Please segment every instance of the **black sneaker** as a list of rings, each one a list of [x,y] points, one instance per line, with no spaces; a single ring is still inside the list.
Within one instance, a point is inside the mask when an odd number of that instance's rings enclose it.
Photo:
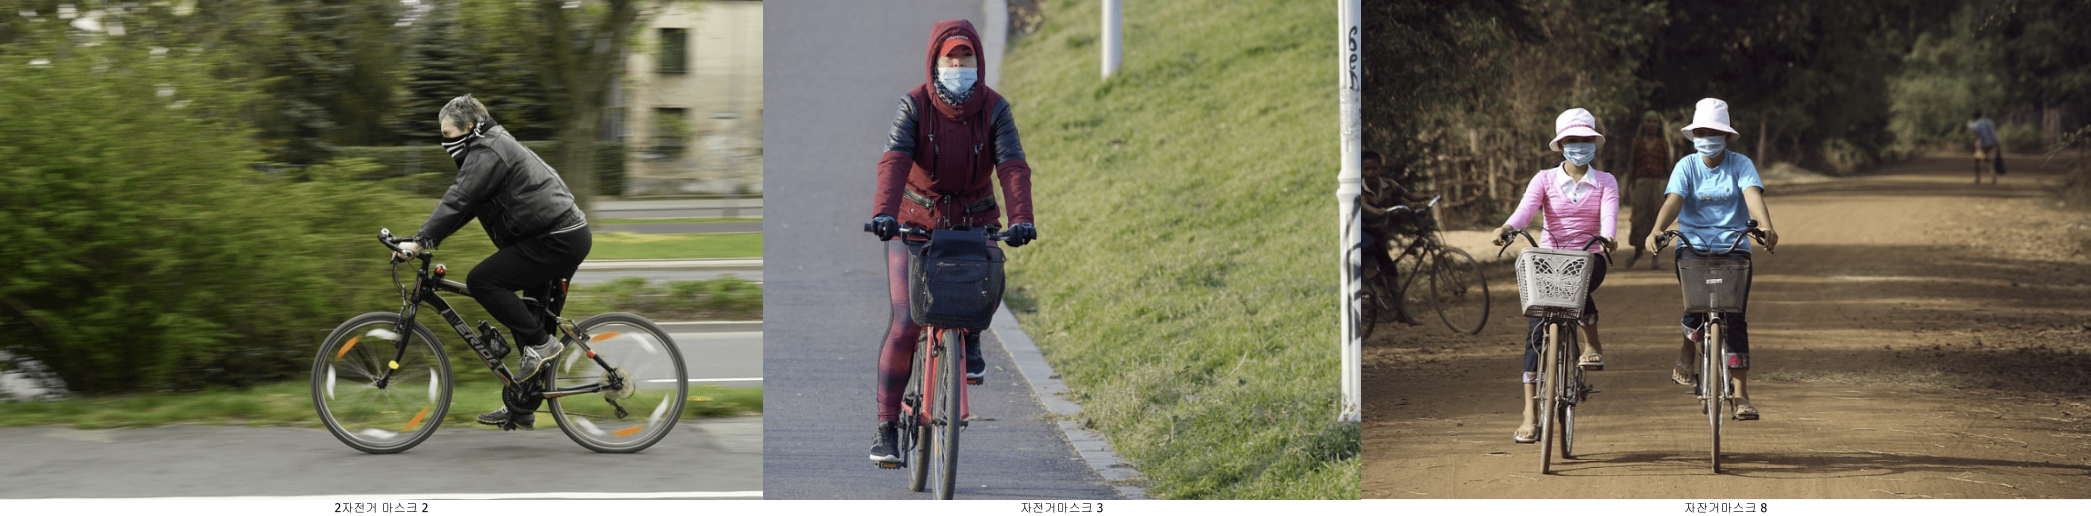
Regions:
[[[564,349],[564,345],[557,339],[548,336],[545,343],[537,346],[518,346],[521,352],[521,359],[514,377],[520,380],[531,378],[549,362],[557,357]]]
[[[494,426],[501,426],[506,423],[513,423],[518,428],[525,430],[534,430],[534,413],[526,412],[512,415],[506,406],[492,412],[478,415],[476,421],[480,424]]]
[[[870,460],[882,465],[889,464],[898,464],[902,461],[898,455],[896,431],[894,422],[880,422],[877,427],[877,434],[869,455]]]
[[[985,360],[980,350],[980,338],[977,334],[965,338],[966,370],[965,380],[968,384],[977,385],[984,383]]]

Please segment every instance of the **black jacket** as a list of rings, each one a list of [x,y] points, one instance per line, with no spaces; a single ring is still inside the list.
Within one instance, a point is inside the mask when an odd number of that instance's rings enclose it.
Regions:
[[[467,144],[456,178],[416,237],[431,250],[472,219],[477,218],[495,245],[501,247],[527,239],[586,227],[586,218],[576,203],[571,192],[555,170],[498,125],[488,121],[475,131],[476,137]]]

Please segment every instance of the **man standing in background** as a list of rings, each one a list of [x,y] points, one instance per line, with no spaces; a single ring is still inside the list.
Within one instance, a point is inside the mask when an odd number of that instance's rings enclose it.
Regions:
[[[1645,252],[1642,246],[1649,234],[1658,210],[1662,204],[1672,166],[1676,161],[1675,153],[1662,128],[1662,120],[1656,111],[1649,111],[1644,114],[1643,124],[1632,145],[1628,177],[1629,185],[1627,190],[1631,212],[1629,241],[1634,243],[1635,251],[1628,260],[1627,268],[1631,268]],[[1658,268],[1659,258],[1651,256],[1651,269]]]
[[[1980,184],[1982,162],[1986,159],[1991,160],[1993,165],[1992,185],[1996,183],[1998,176],[2005,175],[2005,166],[1995,127],[1992,121],[1983,116],[1982,111],[1976,110],[1967,126],[1975,135],[1977,140],[1974,156],[1974,184]]]

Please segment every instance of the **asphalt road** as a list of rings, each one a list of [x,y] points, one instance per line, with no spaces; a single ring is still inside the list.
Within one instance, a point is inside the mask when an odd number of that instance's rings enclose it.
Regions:
[[[712,223],[670,223],[648,224],[620,224],[604,225],[598,230],[605,232],[623,232],[647,234],[681,234],[704,233],[746,233],[761,232],[762,222],[714,222]]]
[[[624,277],[642,277],[654,282],[706,280],[729,276],[760,283],[764,282],[763,269],[742,269],[740,270],[671,270],[649,271],[614,271],[596,272],[584,271],[576,273],[572,280],[573,284],[580,285],[601,283]]]
[[[693,384],[731,386],[761,386],[763,371],[763,333],[759,331],[691,331],[687,326],[663,325],[665,330],[669,331],[683,357],[690,380]]]
[[[773,499],[928,499],[931,494],[907,492],[905,470],[878,470],[866,459],[875,424],[873,394],[879,340],[889,319],[882,244],[860,230],[869,215],[875,164],[900,95],[923,79],[922,58],[929,28],[939,19],[968,18],[983,26],[980,0],[920,0],[902,3],[772,2],[765,12],[766,94],[776,108],[766,112],[766,201],[779,215],[765,218],[765,268],[779,270],[779,277],[765,282],[767,353],[764,376],[778,384],[766,388],[765,495]],[[988,383],[970,391],[975,421],[961,438],[958,499],[1116,499],[1117,493],[1088,468],[1044,414],[998,341],[983,345],[989,364]]]
[[[764,198],[757,197],[731,200],[714,199],[664,200],[599,200],[588,214],[591,219],[640,219],[733,217],[759,218],[763,216]]]
[[[637,454],[601,454],[580,447],[555,428],[543,427],[536,431],[501,432],[452,423],[409,452],[390,455],[369,455],[344,446],[324,429],[179,426],[137,429],[84,430],[56,427],[0,428],[0,479],[0,499],[82,498],[350,497],[392,500],[416,498],[578,498],[603,496],[638,498],[759,498],[763,428],[762,417],[683,421],[657,445]],[[545,478],[525,484],[517,481],[518,474]]]

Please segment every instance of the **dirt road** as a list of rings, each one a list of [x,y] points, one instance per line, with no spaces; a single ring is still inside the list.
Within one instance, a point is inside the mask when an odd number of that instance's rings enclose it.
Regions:
[[[1517,359],[1524,327],[1507,267],[1491,268],[1494,306],[1487,329],[1479,336],[1453,336],[1439,324],[1382,329],[1366,346],[1363,496],[1370,498],[1674,498],[1741,500],[1776,498],[2091,498],[2091,246],[2091,213],[2060,210],[2047,190],[2061,177],[2033,156],[2015,156],[2003,184],[1971,186],[1965,158],[1922,158],[1857,178],[1771,188],[1770,208],[1783,240],[1776,256],[1758,252],[1750,312],[1754,369],[1751,394],[1764,419],[1730,423],[1724,433],[1724,474],[1708,470],[1708,425],[1694,398],[1666,378],[1679,346],[1679,290],[1670,268],[1625,271],[1623,259],[1596,295],[1601,308],[1608,369],[1588,376],[1602,391],[1578,410],[1577,460],[1555,460],[1556,475],[1538,474],[1538,445],[1512,443],[1519,412]]]

